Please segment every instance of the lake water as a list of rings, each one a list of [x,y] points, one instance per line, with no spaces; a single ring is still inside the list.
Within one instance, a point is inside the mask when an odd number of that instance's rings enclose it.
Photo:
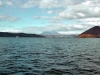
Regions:
[[[0,38],[0,75],[100,75],[100,39],[90,38],[92,39],[85,39],[71,38],[73,39],[65,38]]]

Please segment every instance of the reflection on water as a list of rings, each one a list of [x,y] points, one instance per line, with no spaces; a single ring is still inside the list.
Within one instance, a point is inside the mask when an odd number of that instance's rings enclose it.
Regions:
[[[100,75],[100,39],[76,39],[78,38],[73,39],[59,38],[60,39],[50,38],[13,38],[0,38],[0,75]]]

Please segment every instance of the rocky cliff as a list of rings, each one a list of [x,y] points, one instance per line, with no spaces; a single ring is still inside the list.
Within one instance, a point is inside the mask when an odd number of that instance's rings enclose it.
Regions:
[[[100,38],[100,27],[98,26],[94,26],[96,27],[91,28],[88,30],[77,36],[79,38]]]

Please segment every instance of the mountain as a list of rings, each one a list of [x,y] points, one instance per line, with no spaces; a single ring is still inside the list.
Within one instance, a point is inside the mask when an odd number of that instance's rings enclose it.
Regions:
[[[79,38],[100,38],[100,27],[98,26],[94,26],[96,27],[91,28],[88,30],[84,32],[77,36]]]
[[[42,35],[61,35],[61,34],[55,31],[45,31],[40,34]]]
[[[0,37],[44,37],[44,36],[36,34],[32,34],[20,33],[16,33],[4,32],[0,32]]]

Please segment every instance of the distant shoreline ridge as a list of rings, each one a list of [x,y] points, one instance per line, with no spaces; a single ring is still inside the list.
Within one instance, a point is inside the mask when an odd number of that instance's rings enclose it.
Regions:
[[[45,37],[43,35],[35,34],[22,33],[18,33],[6,32],[0,32],[0,37]]]

